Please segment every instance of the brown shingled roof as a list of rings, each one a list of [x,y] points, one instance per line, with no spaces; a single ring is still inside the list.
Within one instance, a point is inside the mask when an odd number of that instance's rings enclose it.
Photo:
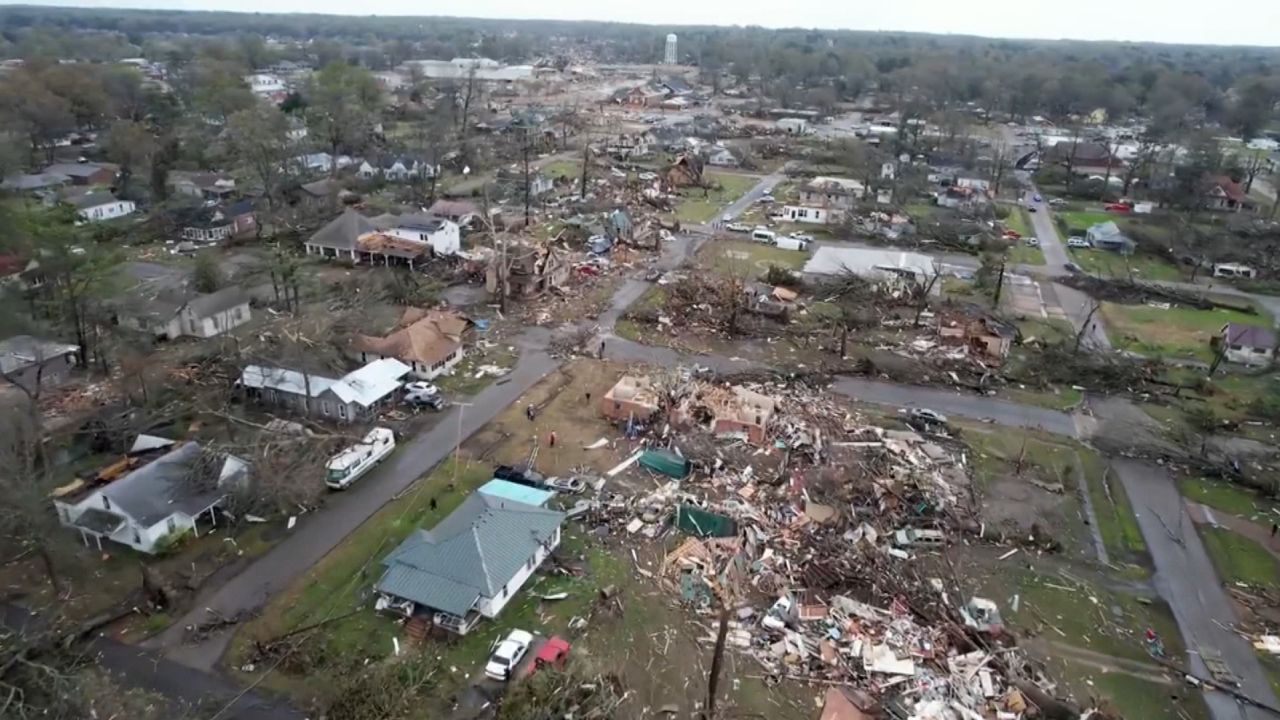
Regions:
[[[408,308],[402,316],[399,329],[384,337],[357,336],[355,343],[358,350],[395,358],[407,363],[415,362],[431,366],[449,356],[461,345],[462,336],[470,324],[469,320],[455,312],[449,311]]]

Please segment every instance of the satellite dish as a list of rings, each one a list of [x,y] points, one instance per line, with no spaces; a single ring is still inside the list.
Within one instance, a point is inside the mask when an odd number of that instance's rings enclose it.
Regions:
[[[462,172],[465,176],[470,174],[470,167],[468,166],[464,166]]]

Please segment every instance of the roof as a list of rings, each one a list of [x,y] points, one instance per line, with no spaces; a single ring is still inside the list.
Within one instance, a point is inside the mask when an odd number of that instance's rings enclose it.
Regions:
[[[89,192],[72,194],[64,198],[64,202],[71,205],[77,209],[82,210],[114,203],[120,201],[114,195],[108,192]]]
[[[1234,202],[1239,203],[1244,203],[1248,202],[1248,197],[1241,185],[1230,178],[1226,176],[1214,176],[1209,179],[1213,187],[1221,189],[1225,197]]]
[[[371,219],[373,222],[384,229],[403,228],[423,231],[430,233],[435,233],[453,223],[449,219],[423,213],[408,213],[401,215],[384,214]]]
[[[310,397],[317,397],[327,391],[331,392],[343,403],[356,403],[364,407],[371,406],[400,387],[400,379],[412,369],[395,358],[384,358],[369,363],[337,380],[317,375],[309,375],[293,370],[252,365],[245,367],[239,381],[241,386],[251,388],[266,388],[297,395],[303,395],[310,391]]]
[[[542,507],[555,495],[554,491],[539,489],[495,478],[479,488],[477,491],[497,498],[527,505]]]
[[[0,372],[7,374],[36,364],[41,361],[78,351],[78,345],[45,340],[26,335],[19,335],[0,341]]]
[[[442,199],[437,201],[429,208],[428,212],[432,215],[447,217],[461,217],[467,215],[479,213],[478,207],[474,203],[467,201]]]
[[[1123,233],[1113,220],[1101,223],[1098,223],[1088,228],[1088,233],[1101,238],[1118,238],[1123,237]]]
[[[113,508],[122,511],[143,527],[149,527],[177,512],[194,515],[208,508],[224,495],[226,484],[244,475],[247,470],[247,464],[234,456],[207,452],[196,442],[187,442],[100,489],[101,494],[109,499]]]
[[[241,287],[233,285],[219,290],[213,293],[200,295],[189,301],[187,305],[196,317],[205,318],[244,304],[249,303],[249,296]]]
[[[0,183],[0,187],[22,191],[37,190],[70,182],[71,178],[67,175],[56,173],[44,172],[36,174],[17,174],[8,176]]]
[[[807,262],[802,271],[808,274],[830,275],[839,274],[846,271],[862,274],[872,271],[907,271],[915,274],[932,275],[934,268],[933,260],[929,256],[919,253],[891,250],[886,250],[821,246]]]
[[[355,339],[355,346],[360,350],[388,357],[394,357],[406,362],[416,362],[431,366],[449,356],[460,347],[462,335],[470,325],[470,321],[456,312],[436,310],[426,311],[410,308],[402,317],[399,329],[381,338],[360,335]]]
[[[1223,334],[1228,345],[1238,345],[1253,348],[1274,348],[1276,344],[1276,335],[1265,327],[1234,323],[1230,323],[1223,327]]]
[[[102,163],[55,163],[45,168],[42,172],[46,174],[58,174],[73,177],[87,178],[104,170],[114,173],[117,168],[113,165]]]
[[[306,244],[343,250],[355,250],[359,236],[378,231],[378,228],[373,221],[354,210],[348,209],[315,233],[308,240]]]
[[[480,597],[495,597],[540,548],[551,541],[565,517],[563,513],[512,501],[484,493],[474,493],[432,529],[415,531],[382,561],[387,570],[376,586],[379,591],[454,615],[465,616]]]

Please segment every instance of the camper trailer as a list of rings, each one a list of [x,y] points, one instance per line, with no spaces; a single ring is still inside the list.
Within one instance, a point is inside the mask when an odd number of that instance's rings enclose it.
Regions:
[[[377,427],[370,431],[361,442],[345,449],[330,459],[326,466],[326,485],[331,489],[342,490],[347,488],[381,461],[391,454],[396,445],[393,430],[383,427]]]

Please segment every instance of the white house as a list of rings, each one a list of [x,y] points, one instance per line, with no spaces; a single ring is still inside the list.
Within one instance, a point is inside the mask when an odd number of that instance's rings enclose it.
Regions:
[[[456,255],[461,249],[461,233],[459,224],[446,219],[424,214],[406,214],[401,216],[384,215],[373,218],[375,224],[386,229],[387,234],[404,239],[427,243],[435,255]]]
[[[395,392],[402,386],[401,379],[411,371],[410,367],[395,359],[386,358],[374,361],[338,379],[286,369],[252,365],[245,367],[237,384],[249,398],[269,404],[286,407],[305,415],[316,414],[342,422],[352,422],[370,419],[393,401]]]
[[[203,518],[216,523],[214,511],[248,476],[248,463],[231,455],[213,455],[194,442],[176,444],[170,440],[143,435],[137,439],[127,461],[133,469],[118,479],[99,476],[88,481],[81,479],[53,491],[53,502],[61,523],[79,531],[86,545],[93,541],[100,550],[104,539],[126,545],[144,553],[153,554],[164,547],[168,541],[186,532],[198,532],[197,523]]]
[[[66,201],[75,208],[77,216],[84,222],[99,222],[111,220],[131,215],[136,211],[136,204],[132,201],[118,199],[108,192],[90,192],[69,197]]]
[[[367,160],[361,162],[356,174],[363,179],[370,179],[380,176],[391,182],[406,182],[419,176],[425,166],[414,159],[401,156],[388,159],[376,165]],[[428,172],[428,178],[432,174]]]
[[[711,149],[708,156],[707,163],[712,166],[731,167],[735,167],[739,164],[739,160],[728,148],[721,146],[716,146]]]
[[[1272,362],[1276,346],[1276,335],[1271,331],[1264,327],[1232,323],[1227,323],[1213,340],[1216,348],[1224,348],[1223,353],[1226,361],[1252,366],[1266,366]]]
[[[800,135],[808,134],[810,131],[808,120],[801,118],[782,118],[777,121],[778,128],[789,134]]]
[[[812,224],[832,224],[842,222],[846,212],[837,208],[796,205],[784,205],[782,211],[783,219],[792,222]]]
[[[971,175],[958,175],[955,180],[954,187],[967,188],[981,192],[990,192],[991,186],[991,180]]]
[[[456,509],[430,530],[418,529],[382,560],[385,571],[375,585],[377,609],[429,620],[433,626],[461,635],[467,634],[482,618],[495,618],[559,544],[564,513],[486,493],[473,493]]]
[[[885,162],[881,164],[880,175],[880,179],[893,180],[896,175],[896,166],[894,162]]]
[[[150,299],[137,294],[125,301],[115,314],[120,325],[151,334],[158,338],[171,340],[184,336],[207,338],[219,335],[249,322],[251,313],[248,294],[239,286],[231,286],[212,293],[187,297],[178,293],[159,293]]]
[[[935,272],[934,261],[927,255],[907,251],[821,246],[809,259],[802,270],[804,274],[815,277],[837,275],[849,272],[873,281],[898,280],[921,284],[926,283]]]
[[[277,75],[266,73],[256,73],[244,76],[244,80],[254,94],[261,97],[267,97],[287,92],[287,84]]]

